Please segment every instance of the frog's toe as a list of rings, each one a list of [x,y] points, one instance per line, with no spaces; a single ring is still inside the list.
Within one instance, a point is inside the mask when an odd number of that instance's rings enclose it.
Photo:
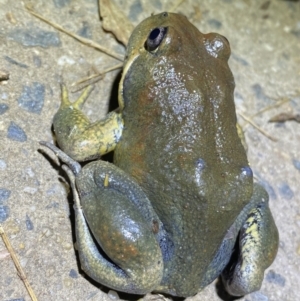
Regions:
[[[94,87],[93,85],[90,85],[85,88],[82,93],[79,97],[75,102],[71,103],[69,99],[68,92],[67,88],[65,84],[61,84],[61,107],[63,108],[72,106],[74,108],[80,110],[83,106],[85,102],[89,96]]]
[[[67,107],[71,106],[71,102],[69,100],[68,92],[67,88],[65,84],[61,83],[61,107]]]
[[[92,85],[90,85],[86,87],[83,91],[79,98],[73,103],[72,102],[73,107],[77,109],[81,109],[83,106],[85,102],[94,88],[94,86]]]
[[[265,269],[271,265],[276,255],[278,247],[278,231],[268,205],[268,196],[264,189],[256,185],[255,188],[254,196],[261,198],[261,202],[248,214],[247,218],[240,231],[239,240],[238,261],[232,260],[231,261],[225,270],[222,275],[223,282],[227,291],[232,295],[237,296],[241,296],[260,289],[263,279]]]

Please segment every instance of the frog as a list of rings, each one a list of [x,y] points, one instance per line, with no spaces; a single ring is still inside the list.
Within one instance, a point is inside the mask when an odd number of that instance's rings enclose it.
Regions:
[[[262,186],[256,183],[237,129],[237,120],[234,101],[235,82],[228,64],[231,51],[228,40],[220,34],[214,33],[203,34],[183,15],[164,12],[145,19],[133,31],[127,47],[122,76],[119,85],[118,96],[119,108],[106,115],[104,119],[93,122],[82,112],[82,108],[92,89],[88,86],[74,103],[69,100],[67,89],[63,85],[61,105],[53,120],[53,126],[59,148],[48,142],[40,142],[53,151],[64,163],[64,168],[70,180],[74,201],[76,237],[77,248],[82,269],[91,278],[105,286],[120,292],[141,295],[153,292],[182,297],[194,296],[219,276],[226,291],[232,296],[241,296],[260,289],[265,271],[274,260],[278,247],[278,231],[269,207],[269,195]],[[103,161],[102,156],[113,151],[113,162]]]

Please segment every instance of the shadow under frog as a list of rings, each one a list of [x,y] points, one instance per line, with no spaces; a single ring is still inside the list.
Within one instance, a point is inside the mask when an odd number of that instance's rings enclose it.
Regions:
[[[61,106],[54,118],[54,129],[60,150],[48,143],[41,143],[54,151],[69,167],[64,167],[70,178],[75,204],[75,221],[77,244],[82,268],[94,280],[115,290],[135,294],[144,294],[154,291],[182,297],[193,296],[221,274],[226,291],[233,295],[240,296],[259,289],[263,280],[264,270],[273,262],[278,246],[278,232],[268,205],[268,195],[262,187],[254,183],[251,169],[236,129],[236,117],[233,97],[234,80],[227,63],[230,53],[230,47],[226,38],[214,33],[202,34],[182,15],[163,13],[148,18],[136,27],[129,41],[123,72],[119,87],[119,110],[108,114],[104,120],[91,123],[80,110],[89,93],[89,87],[76,102],[70,103],[65,86],[63,90]],[[114,164],[99,160],[89,163],[82,168],[78,162],[94,159],[114,150]],[[238,260],[229,263],[235,244],[239,246]],[[108,256],[103,257],[98,247]]]

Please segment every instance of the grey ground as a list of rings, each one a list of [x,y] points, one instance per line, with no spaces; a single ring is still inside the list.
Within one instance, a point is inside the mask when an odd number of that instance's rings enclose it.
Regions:
[[[69,216],[72,211],[72,204],[68,198],[69,189],[52,155],[48,157],[39,152],[39,140],[53,141],[51,126],[52,118],[59,105],[60,93],[59,82],[63,81],[70,87],[73,82],[84,77],[92,70],[103,70],[119,62],[95,50],[81,44],[28,14],[21,1],[0,0],[0,73],[7,71],[11,79],[0,83],[0,220],[18,256],[30,282],[39,300],[108,300],[113,297],[107,294],[108,290],[94,285],[80,273],[73,245],[72,223]],[[254,122],[278,141],[274,142],[238,117],[244,129],[249,149],[249,159],[256,177],[270,193],[270,205],[280,232],[280,246],[276,260],[266,272],[261,291],[246,296],[240,300],[257,301],[298,300],[300,255],[300,211],[299,207],[300,173],[300,124],[292,121],[281,124],[267,122],[271,117],[281,112],[300,113],[300,3],[292,1],[242,1],[224,0],[198,1],[184,1],[175,11],[185,14],[202,32],[214,31],[225,35],[231,43],[232,53],[230,63],[236,82],[236,99],[237,109],[249,117],[266,107],[286,98],[291,101],[281,106],[267,111],[253,118]],[[61,0],[45,1],[32,1],[37,12],[71,30],[123,54],[125,49],[109,34],[102,31],[98,15],[96,0],[82,1]],[[0,301],[30,299],[1,240],[0,243]],[[117,72],[113,72],[97,83],[84,111],[94,120],[105,115]],[[173,2],[156,0],[149,5],[143,0],[124,1],[120,0],[118,4],[135,25],[150,14],[171,9]],[[197,300],[221,300],[216,291],[216,281],[192,299]],[[146,298],[160,298],[151,295]]]

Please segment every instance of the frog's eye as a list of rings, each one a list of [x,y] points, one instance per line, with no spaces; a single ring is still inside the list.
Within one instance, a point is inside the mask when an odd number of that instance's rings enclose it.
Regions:
[[[146,49],[151,52],[152,51],[156,50],[157,48],[161,43],[167,32],[167,27],[156,27],[158,28],[154,28],[150,33],[145,44]]]

